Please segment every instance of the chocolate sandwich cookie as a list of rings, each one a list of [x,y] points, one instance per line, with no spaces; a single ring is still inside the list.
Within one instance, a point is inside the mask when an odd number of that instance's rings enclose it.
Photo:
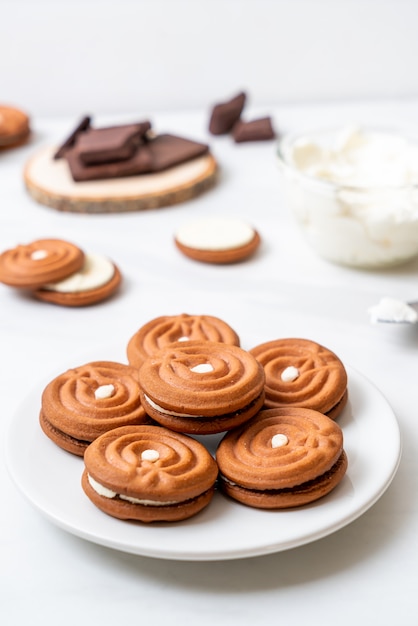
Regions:
[[[99,437],[87,449],[84,456],[85,468],[82,477],[82,487],[89,499],[101,510],[111,516],[124,520],[135,520],[143,522],[153,522],[157,521],[172,522],[186,519],[198,513],[209,504],[213,496],[218,470],[216,462],[203,445],[190,437],[173,432],[161,427],[144,425],[117,428]]]
[[[46,284],[32,293],[36,299],[63,306],[78,307],[95,304],[111,297],[120,287],[122,280],[122,276],[118,267],[108,258],[92,253],[86,253],[83,267],[63,280]]]
[[[14,107],[0,105],[0,149],[5,148],[10,148],[21,144],[29,137],[30,131],[30,124],[28,115],[24,112]]]
[[[41,286],[52,281],[59,281],[80,270],[84,262],[84,252],[74,244],[60,239],[41,239],[28,244],[19,245],[12,249],[7,250],[0,255],[0,281],[10,286],[33,289]]]
[[[179,341],[185,342],[193,340],[221,342],[239,346],[240,342],[238,334],[227,323],[217,317],[206,315],[198,315],[180,314],[171,316],[161,316],[150,321],[141,327],[130,339],[127,346],[127,355],[129,363],[133,366],[140,367],[147,358],[166,346]]]
[[[339,416],[347,402],[347,375],[345,367],[336,354],[327,348],[311,340],[295,338],[288,338],[275,340],[261,344],[250,350],[251,354],[257,359],[264,368],[266,380],[265,389],[265,408],[286,407],[304,407],[319,411],[334,419]]]
[[[247,424],[226,434],[218,446],[216,457],[220,472],[219,482],[220,488],[226,495],[248,506],[265,509],[280,509],[301,506],[317,500],[331,492],[341,481],[346,471],[348,463],[346,454],[343,448],[343,434],[337,423],[321,413],[310,409],[292,408],[263,410]]]
[[[237,346],[212,341],[190,341],[171,344],[146,360],[139,370],[139,378],[141,389],[141,401],[147,414],[160,424],[178,432],[203,435],[218,433],[235,427],[247,421],[262,408],[264,400],[264,373],[262,367],[250,353]]]
[[[210,217],[191,221],[181,226],[177,231],[174,238],[176,247],[186,256],[197,261],[216,264],[226,264],[239,262],[251,256],[258,248],[261,242],[260,235],[253,227],[242,220],[232,218],[214,217]]]
[[[209,131],[214,135],[220,135],[229,133],[240,118],[242,112],[246,102],[246,92],[240,92],[233,98],[225,102],[219,103],[214,105],[211,112],[209,124]]]
[[[128,365],[107,361],[98,361],[89,363],[69,370],[59,375],[46,386],[42,395],[40,418],[40,424],[44,432],[52,441],[65,450],[79,456],[83,456],[85,450],[92,441],[102,434],[114,428],[127,425],[137,425],[151,422],[140,403],[140,391],[136,370]]]

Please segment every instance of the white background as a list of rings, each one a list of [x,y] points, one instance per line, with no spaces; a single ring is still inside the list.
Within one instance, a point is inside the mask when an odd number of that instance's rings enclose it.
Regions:
[[[79,114],[80,109],[96,113],[125,113],[201,107],[233,94],[239,88],[248,89],[253,104],[275,104],[284,102],[365,97],[408,96],[418,94],[417,41],[418,4],[417,0],[111,0],[0,0],[0,100],[28,105],[35,115]]]

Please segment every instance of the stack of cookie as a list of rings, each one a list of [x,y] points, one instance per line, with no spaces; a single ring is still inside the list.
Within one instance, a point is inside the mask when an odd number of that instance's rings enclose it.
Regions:
[[[340,483],[347,469],[342,430],[335,421],[347,399],[347,376],[343,364],[334,353],[313,341],[298,339],[279,339],[244,351],[237,332],[223,320],[214,316],[181,314],[156,318],[141,326],[127,344],[128,365],[107,362],[89,363],[61,374],[48,384],[43,393],[40,420],[43,431],[56,445],[85,458],[82,486],[89,499],[101,510],[114,517],[145,522],[182,520],[196,514],[211,502],[217,483],[220,492],[242,504],[263,509],[283,509],[307,504],[329,493]],[[207,435],[218,435],[216,455],[211,455],[205,442]]]
[[[61,239],[41,239],[6,250],[0,256],[0,282],[12,287],[26,291],[39,300],[58,305],[76,307],[94,304],[108,298],[115,293],[121,284],[122,276],[116,265],[111,261],[103,256],[91,253],[86,253],[75,244]]]

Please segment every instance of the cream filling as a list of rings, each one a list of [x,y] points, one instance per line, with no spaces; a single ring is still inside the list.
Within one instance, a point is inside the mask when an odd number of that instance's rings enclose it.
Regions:
[[[158,411],[162,413],[170,416],[181,417],[187,417],[199,419],[199,418],[203,418],[205,416],[194,415],[185,413],[181,413],[173,411],[168,410],[162,407],[149,398],[145,393],[144,396],[148,404],[152,407]]]
[[[60,281],[46,284],[42,288],[52,291],[64,293],[74,293],[82,291],[87,291],[98,288],[108,283],[113,277],[115,270],[113,263],[108,259],[99,255],[90,253],[86,255],[84,264],[82,268],[65,279]]]
[[[134,498],[123,494],[119,494],[116,492],[105,487],[99,483],[88,474],[88,479],[89,483],[95,492],[102,496],[107,498],[112,499],[118,496],[121,499],[129,502],[133,504],[137,504],[147,506],[166,506],[173,505],[178,503],[178,501],[167,501],[163,502],[151,500]]]
[[[179,243],[190,248],[213,251],[226,250],[233,248],[239,248],[246,245],[251,242],[254,237],[254,229],[249,225],[242,221],[237,219],[216,218],[215,217],[196,220],[182,226],[176,234],[176,238]]]

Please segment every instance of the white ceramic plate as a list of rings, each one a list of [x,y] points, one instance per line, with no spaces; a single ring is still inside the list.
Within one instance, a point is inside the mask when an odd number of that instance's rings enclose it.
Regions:
[[[71,533],[92,542],[129,553],[159,558],[201,561],[234,559],[278,552],[317,540],[340,529],[360,516],[376,502],[392,481],[399,463],[401,451],[400,434],[396,418],[384,397],[368,380],[351,368],[347,368],[349,379],[349,402],[338,421],[344,432],[344,446],[348,456],[349,468],[342,482],[332,493],[313,504],[298,509],[282,511],[265,511],[253,509],[234,502],[217,493],[209,506],[195,517],[180,523],[151,525],[117,520],[101,512],[88,499],[80,487],[83,459],[70,455],[56,446],[43,434],[38,423],[38,417],[42,387],[30,394],[20,407],[11,423],[6,443],[6,458],[9,471],[18,487],[32,504],[53,523]],[[216,444],[217,437],[205,438],[211,451]]]

